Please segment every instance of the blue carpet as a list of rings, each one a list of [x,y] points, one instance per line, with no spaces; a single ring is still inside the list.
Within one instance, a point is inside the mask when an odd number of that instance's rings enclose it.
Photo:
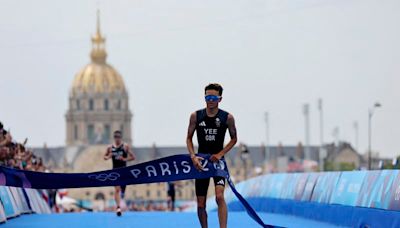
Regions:
[[[113,213],[100,212],[96,213],[87,213],[44,214],[40,214],[23,215],[19,217],[8,220],[2,227],[22,228],[28,228],[63,227],[67,228],[84,227],[117,227],[119,228],[130,227],[153,228],[151,227],[162,228],[189,227],[200,227],[198,222],[196,213],[172,212],[130,212],[124,213],[122,217],[118,217]],[[275,214],[259,213],[264,220],[277,226],[290,227],[305,227],[310,228],[314,227],[318,228],[325,227],[335,227],[335,226],[325,223],[304,219],[297,217]],[[244,212],[229,212],[228,227],[233,228],[238,227],[260,227]],[[216,212],[209,212],[209,228],[218,227],[218,218]]]

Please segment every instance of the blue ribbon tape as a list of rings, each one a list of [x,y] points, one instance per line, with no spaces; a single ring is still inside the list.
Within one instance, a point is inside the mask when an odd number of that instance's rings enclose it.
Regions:
[[[233,192],[245,208],[250,217],[263,227],[274,227],[265,224],[262,220],[244,198],[236,190],[230,178],[227,166],[224,160],[214,163],[208,160],[210,155],[197,154],[205,159],[201,161],[204,170],[200,172],[193,167],[191,159],[189,155],[175,155],[154,160],[122,168],[97,172],[87,173],[47,173],[19,170],[6,167],[0,166],[0,185],[28,188],[41,189],[81,188],[86,187],[92,187],[115,186],[140,184],[149,183],[165,182],[182,180],[206,178],[218,176],[227,178],[229,184]]]

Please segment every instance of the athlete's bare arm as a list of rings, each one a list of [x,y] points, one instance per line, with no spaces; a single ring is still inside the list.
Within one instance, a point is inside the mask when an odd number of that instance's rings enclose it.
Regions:
[[[104,160],[107,160],[111,158],[112,156],[111,149],[110,145],[107,149],[107,150],[104,156]]]
[[[125,145],[125,149],[127,152],[127,158],[124,158],[125,161],[132,161],[136,159],[135,155],[132,150],[130,146],[129,145]]]
[[[201,162],[199,161],[204,159],[195,155],[195,154],[193,142],[193,137],[196,127],[196,114],[195,112],[191,114],[188,129],[187,136],[186,140],[187,148],[191,157],[194,167],[200,171],[204,169],[203,168],[200,163]]]
[[[237,142],[237,132],[233,115],[229,114],[227,120],[228,129],[231,139],[227,145],[218,153],[211,156],[210,159],[213,162],[215,162],[219,160],[227,153],[232,149]]]

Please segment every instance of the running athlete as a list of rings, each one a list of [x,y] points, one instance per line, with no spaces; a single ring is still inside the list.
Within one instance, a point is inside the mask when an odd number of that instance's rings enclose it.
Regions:
[[[115,131],[113,135],[114,139],[114,144],[109,146],[104,156],[104,160],[112,159],[113,169],[124,167],[126,167],[127,163],[127,161],[131,161],[135,159],[135,156],[128,144],[124,143],[122,140],[122,135],[121,131],[117,130],[118,131]],[[125,192],[126,186],[115,186],[115,193],[114,195],[116,203],[117,208],[116,210],[117,216],[121,216],[122,212],[120,206],[120,200],[124,198],[124,194]]]
[[[215,84],[210,84],[205,87],[205,94],[206,108],[197,111],[191,114],[187,137],[186,141],[188,150],[190,154],[193,164],[201,172],[203,168],[201,164],[202,157],[198,157],[195,153],[192,139],[195,131],[197,132],[198,146],[198,153],[211,154],[210,160],[213,162],[217,162],[222,159],[224,159],[224,155],[230,151],[237,142],[237,136],[234,117],[229,113],[218,108],[218,106],[222,99],[222,95],[223,89],[221,85],[214,83]],[[210,178],[205,179],[195,179],[195,188],[197,199],[197,212],[201,227],[206,228],[208,227],[207,219],[206,204],[207,191],[209,186]],[[221,177],[213,177],[213,181],[215,186],[215,195],[218,208],[218,215],[220,227],[225,228],[227,227],[227,208],[224,197],[225,178]],[[224,148],[224,143],[225,133],[228,128],[231,140]]]

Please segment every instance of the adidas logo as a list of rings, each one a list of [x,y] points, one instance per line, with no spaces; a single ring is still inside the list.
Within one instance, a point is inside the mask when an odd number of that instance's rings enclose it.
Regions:
[[[203,121],[198,125],[200,126],[204,126],[205,128],[206,125],[204,121]]]
[[[224,185],[225,184],[223,179],[222,179],[216,183],[219,184]]]

